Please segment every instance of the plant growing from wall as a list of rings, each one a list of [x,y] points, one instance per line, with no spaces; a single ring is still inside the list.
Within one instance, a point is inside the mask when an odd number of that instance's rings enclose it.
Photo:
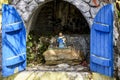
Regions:
[[[49,45],[49,39],[46,37],[41,37],[30,33],[27,38],[27,61],[28,65],[31,64],[35,64],[33,65],[40,64],[44,64],[45,63],[44,56],[41,54],[45,53],[43,52],[46,51]]]

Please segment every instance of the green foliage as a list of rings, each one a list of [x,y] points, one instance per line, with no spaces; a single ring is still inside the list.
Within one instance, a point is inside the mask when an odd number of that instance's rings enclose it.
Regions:
[[[37,35],[35,35],[31,33],[30,33],[27,38],[27,61],[28,65],[31,64],[39,64],[43,63],[41,64],[45,63],[45,62],[43,54],[46,50],[47,48],[48,50],[49,43],[49,39],[46,37],[41,37]]]
[[[118,18],[120,18],[120,12],[118,12]]]
[[[10,5],[13,1],[14,0],[8,0],[8,2]]]

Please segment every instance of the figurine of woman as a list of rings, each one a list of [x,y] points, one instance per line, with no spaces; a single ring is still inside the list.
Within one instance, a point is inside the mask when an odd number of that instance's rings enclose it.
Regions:
[[[66,39],[60,31],[59,36],[57,40],[58,44],[59,49],[60,48],[65,48],[65,43]]]

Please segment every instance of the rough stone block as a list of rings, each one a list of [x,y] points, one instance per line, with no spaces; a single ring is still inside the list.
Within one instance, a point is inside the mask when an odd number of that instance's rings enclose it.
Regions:
[[[78,9],[83,13],[88,12],[90,9],[90,7],[87,3],[83,2],[79,4]]]
[[[91,12],[87,12],[83,14],[84,16],[88,18],[91,17],[92,17],[90,13]]]
[[[90,2],[92,0],[83,0],[86,2]]]
[[[28,4],[27,9],[27,11],[31,12],[38,6],[37,2],[33,0],[32,2]]]
[[[22,14],[22,16],[25,22],[27,22],[29,20],[31,13],[30,12],[26,12]]]
[[[94,18],[99,10],[99,8],[91,8],[90,11],[92,15],[92,18]]]
[[[21,10],[26,9],[24,8],[28,5],[22,0],[16,5],[16,8]]]
[[[45,1],[46,0],[35,0],[38,4]]]
[[[12,4],[16,5],[19,1],[20,0],[12,0]]]
[[[29,3],[34,0],[22,0],[28,4]]]
[[[46,64],[52,64],[50,65],[55,64],[60,64],[65,63],[72,64],[78,64],[78,61],[79,63],[82,59],[82,56],[79,56],[83,54],[84,53],[76,53],[74,50],[70,49],[49,49],[42,54],[44,55],[46,62]],[[75,63],[73,63],[73,62],[74,62]]]
[[[120,72],[120,57],[119,55],[117,65]]]

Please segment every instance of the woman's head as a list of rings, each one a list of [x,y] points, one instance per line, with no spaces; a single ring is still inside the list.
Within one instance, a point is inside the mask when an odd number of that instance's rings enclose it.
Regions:
[[[59,34],[59,36],[62,36],[63,35],[61,31]]]

